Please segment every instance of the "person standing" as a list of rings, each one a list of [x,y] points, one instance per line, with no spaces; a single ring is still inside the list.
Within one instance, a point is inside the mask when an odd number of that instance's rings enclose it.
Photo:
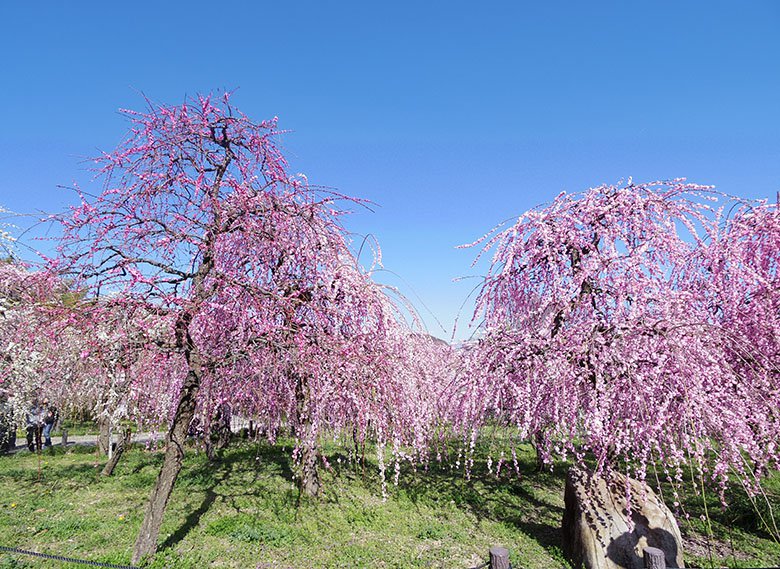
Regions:
[[[52,447],[51,437],[51,433],[58,418],[57,409],[52,405],[50,403],[48,398],[44,398],[42,407],[43,421],[43,430],[44,446],[48,447]]]
[[[26,420],[27,440],[27,444],[28,448],[31,452],[40,451],[42,447],[41,439],[43,424],[43,410],[38,403],[37,399],[35,399],[32,404],[27,414]]]

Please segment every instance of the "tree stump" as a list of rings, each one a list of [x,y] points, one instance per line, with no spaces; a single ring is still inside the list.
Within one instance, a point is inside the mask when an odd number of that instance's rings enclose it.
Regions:
[[[651,547],[646,547],[643,552],[644,568],[647,569],[666,569],[665,555],[663,551],[657,548]]]
[[[492,547],[489,551],[490,560],[489,565],[489,569],[510,569],[509,554],[508,549],[501,547]]]

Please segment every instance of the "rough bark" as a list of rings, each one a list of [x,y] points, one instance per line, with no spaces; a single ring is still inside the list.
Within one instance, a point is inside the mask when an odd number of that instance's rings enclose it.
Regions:
[[[231,427],[231,422],[232,414],[229,404],[223,403],[218,409],[215,428],[216,442],[217,449],[224,449],[229,445],[232,434]]]
[[[296,410],[295,431],[301,445],[301,452],[299,473],[299,487],[302,494],[312,497],[318,495],[321,487],[317,466],[319,455],[315,440],[310,435],[311,423],[308,379],[303,375],[299,375],[296,379]]]
[[[166,439],[166,447],[163,465],[152,492],[134,548],[132,559],[133,565],[138,564],[143,557],[154,554],[157,548],[157,540],[162,522],[164,513],[174,485],[181,470],[184,456],[184,444],[189,426],[194,416],[197,395],[200,384],[200,376],[191,368],[184,384],[172,425]]]
[[[219,456],[217,452],[225,449],[229,445],[232,435],[231,424],[231,413],[229,404],[223,403],[218,407],[215,415],[203,439],[205,451],[209,461],[212,462],[218,460]]]
[[[97,446],[99,455],[104,456],[108,456],[111,443],[110,430],[110,422],[108,418],[104,417],[100,417],[97,422],[99,431],[98,433]]]
[[[545,470],[545,463],[543,453],[544,437],[542,431],[536,431],[533,436],[534,440],[533,445],[536,455],[536,469],[539,473]]]
[[[193,317],[191,312],[185,311],[179,317],[176,324],[177,345],[181,348],[188,364],[188,373],[183,384],[173,421],[166,437],[166,449],[162,467],[150,497],[142,524],[133,550],[132,563],[137,564],[143,557],[155,554],[157,547],[157,541],[165,510],[174,485],[181,470],[184,456],[184,446],[189,429],[195,414],[197,397],[200,387],[203,367],[200,354],[195,346],[189,330]],[[195,283],[196,297],[203,297],[203,278],[210,268],[212,260],[206,255]]]
[[[109,459],[101,473],[102,476],[111,476],[123,453],[129,445],[132,432],[130,428],[126,428],[115,449],[112,457]]]
[[[508,550],[502,547],[492,547],[489,551],[489,569],[510,569],[511,565],[510,564],[509,554]]]
[[[302,450],[301,458],[300,483],[300,490],[305,496],[313,497],[319,494],[321,487],[317,465],[319,454],[317,448],[310,448],[307,444]]]

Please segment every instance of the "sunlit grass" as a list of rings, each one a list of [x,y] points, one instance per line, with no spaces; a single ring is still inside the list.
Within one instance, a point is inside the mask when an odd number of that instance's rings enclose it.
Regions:
[[[335,448],[326,450],[332,469],[323,473],[324,491],[319,499],[301,499],[292,482],[288,440],[277,444],[238,442],[213,464],[201,453],[190,451],[168,508],[159,541],[160,547],[150,567],[238,567],[473,567],[485,562],[490,545],[503,545],[511,550],[513,567],[558,569],[567,565],[561,554],[560,541],[565,464],[547,472],[537,472],[532,448],[521,444],[519,456],[520,477],[506,468],[499,478],[487,472],[484,461],[477,460],[471,480],[460,470],[434,462],[427,469],[404,466],[398,486],[389,485],[389,498],[384,502],[375,462],[368,458],[365,467],[350,461]],[[128,451],[111,479],[98,475],[103,464],[89,447],[44,454],[39,457],[26,451],[0,459],[0,545],[105,562],[128,564],[147,498],[161,463],[161,454],[137,447]],[[720,565],[751,567],[778,564],[780,548],[752,522],[744,502],[737,501],[723,513],[713,503],[710,507],[717,550],[733,546],[733,554],[720,555]],[[691,496],[685,503],[691,520],[680,520],[684,532],[700,548],[685,557],[690,566],[709,566],[704,527],[699,518],[701,497]],[[67,565],[6,554],[0,556],[0,567],[63,567]],[[768,486],[777,489],[776,478]]]

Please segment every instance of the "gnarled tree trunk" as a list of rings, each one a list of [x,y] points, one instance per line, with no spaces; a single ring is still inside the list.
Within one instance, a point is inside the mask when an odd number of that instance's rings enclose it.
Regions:
[[[301,455],[300,480],[300,490],[305,496],[313,497],[318,495],[321,488],[321,484],[317,467],[317,463],[319,459],[319,453],[317,447],[313,448],[306,444],[302,449]]]
[[[106,456],[110,453],[111,437],[110,429],[111,425],[110,420],[106,417],[102,416],[97,419],[98,429],[97,449],[100,456]]]
[[[102,476],[111,476],[123,453],[129,445],[131,437],[132,431],[130,428],[126,428],[116,447],[112,456],[108,461],[101,473]]]
[[[308,379],[305,375],[297,375],[295,393],[296,399],[296,416],[294,420],[296,435],[301,445],[299,476],[300,491],[305,495],[312,497],[318,495],[321,487],[317,466],[319,455],[316,439],[311,435],[312,423],[309,386]]]
[[[165,509],[174,485],[181,470],[184,456],[184,444],[190,424],[194,416],[196,404],[196,399],[200,384],[200,375],[190,368],[184,384],[172,425],[166,439],[166,447],[164,461],[151,495],[133,552],[132,563],[136,564],[145,556],[155,554],[157,547],[157,540],[162,522]]]
[[[223,403],[218,406],[214,417],[209,427],[207,435],[204,438],[205,451],[210,462],[216,461],[218,457],[216,451],[224,450],[229,444],[232,436],[231,423],[232,413],[228,403]]]
[[[133,550],[132,563],[136,564],[145,556],[155,554],[157,547],[157,541],[165,510],[174,485],[181,470],[184,456],[184,445],[190,426],[195,414],[197,398],[200,387],[203,367],[200,354],[195,346],[189,330],[193,317],[192,312],[184,311],[177,320],[175,328],[178,347],[182,350],[188,365],[188,372],[182,387],[174,417],[166,439],[166,447],[163,465],[151,494],[140,530]],[[196,280],[196,292],[203,295],[201,277],[209,271],[211,260],[207,255],[198,273],[201,278]]]
[[[543,450],[545,442],[543,433],[540,429],[540,431],[536,431],[533,435],[533,441],[532,445],[535,451],[536,455],[536,470],[541,473],[545,468],[545,463]]]

